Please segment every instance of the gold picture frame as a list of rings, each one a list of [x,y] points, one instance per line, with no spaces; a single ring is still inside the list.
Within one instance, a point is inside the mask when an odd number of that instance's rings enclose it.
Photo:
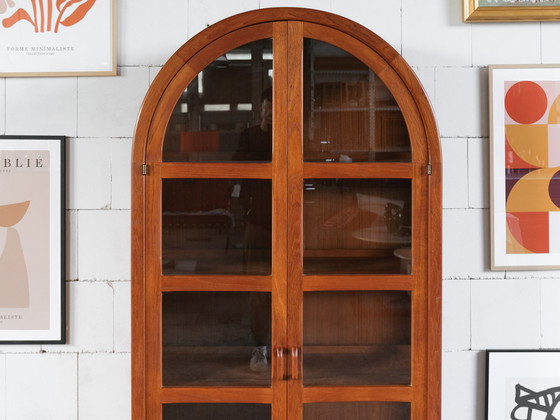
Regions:
[[[560,21],[560,1],[556,0],[463,0],[463,22],[505,22],[528,21]],[[491,5],[489,3],[497,3]]]

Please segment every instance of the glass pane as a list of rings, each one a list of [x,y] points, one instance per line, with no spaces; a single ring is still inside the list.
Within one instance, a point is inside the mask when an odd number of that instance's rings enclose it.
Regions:
[[[184,404],[165,404],[163,407],[163,420],[263,420],[271,420],[271,409],[270,405],[262,404],[251,404],[217,403],[212,404],[208,403],[194,403]]]
[[[264,39],[241,46],[219,57],[198,74],[185,90],[174,109],[166,130],[163,151],[163,161],[215,162],[234,161],[270,161],[272,146],[272,39]]]
[[[163,354],[163,386],[270,386],[271,303],[271,294],[267,292],[171,292],[163,294],[163,321],[162,332]]]
[[[411,239],[411,181],[407,179],[309,179],[304,181],[304,207],[303,214],[304,228],[304,274],[342,274],[409,273],[411,269],[410,249]]]
[[[269,275],[271,271],[271,181],[258,179],[164,179],[162,197],[162,244],[163,250],[162,273],[168,275],[207,274],[240,274]]]
[[[305,161],[341,162],[411,161],[411,153],[408,132],[402,113],[394,98],[386,86],[364,63],[341,49],[327,43],[307,38],[304,45],[304,157]]]
[[[411,416],[409,403],[370,402],[349,402],[347,403],[316,403],[304,404],[303,417],[304,420],[410,420]]]
[[[380,385],[410,385],[411,353],[411,296],[409,292],[395,291],[381,291],[369,292],[346,291],[342,292],[304,292],[304,327],[303,370],[304,386],[357,386]]]

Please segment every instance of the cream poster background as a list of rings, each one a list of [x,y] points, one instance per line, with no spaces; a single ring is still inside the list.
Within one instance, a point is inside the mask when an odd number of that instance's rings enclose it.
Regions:
[[[60,247],[61,240],[60,211],[60,179],[57,175],[60,170],[59,154],[53,153],[60,141],[28,140],[2,140],[0,148],[0,338],[9,341],[17,341],[58,339],[51,336],[53,332],[59,335],[61,279],[60,256],[57,251]],[[21,208],[15,208],[16,217],[12,220],[13,226],[4,226],[2,219],[2,207],[15,204]],[[27,281],[28,301],[24,298]],[[20,268],[24,263],[24,271]]]

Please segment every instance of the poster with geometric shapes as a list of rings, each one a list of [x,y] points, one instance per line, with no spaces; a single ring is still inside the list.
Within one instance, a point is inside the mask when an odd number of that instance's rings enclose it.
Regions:
[[[492,268],[501,270],[516,269],[560,269],[560,68],[553,66],[526,66],[522,67],[490,66],[491,140],[490,164],[491,168],[491,194]]]
[[[65,315],[64,200],[64,137],[0,136],[0,343],[62,343],[65,339]]]

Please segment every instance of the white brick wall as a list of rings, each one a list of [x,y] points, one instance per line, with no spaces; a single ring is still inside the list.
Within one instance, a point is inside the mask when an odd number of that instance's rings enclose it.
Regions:
[[[233,14],[260,7],[297,6],[327,10],[360,22],[384,38],[412,65],[432,102],[442,137],[444,165],[443,310],[443,392],[442,411],[444,420],[478,420],[484,417],[484,350],[488,348],[560,348],[559,317],[560,271],[489,272],[488,147],[487,65],[501,63],[560,63],[560,23],[470,24],[461,23],[461,0],[235,0],[162,0],[156,3],[146,0],[118,0],[118,77],[0,79],[0,134],[54,134],[68,136],[67,243],[67,274],[69,345],[59,346],[0,346],[0,420],[71,420],[108,419],[125,420],[130,417],[130,239],[130,147],[137,115],[148,86],[162,66],[177,48],[207,25]]]

